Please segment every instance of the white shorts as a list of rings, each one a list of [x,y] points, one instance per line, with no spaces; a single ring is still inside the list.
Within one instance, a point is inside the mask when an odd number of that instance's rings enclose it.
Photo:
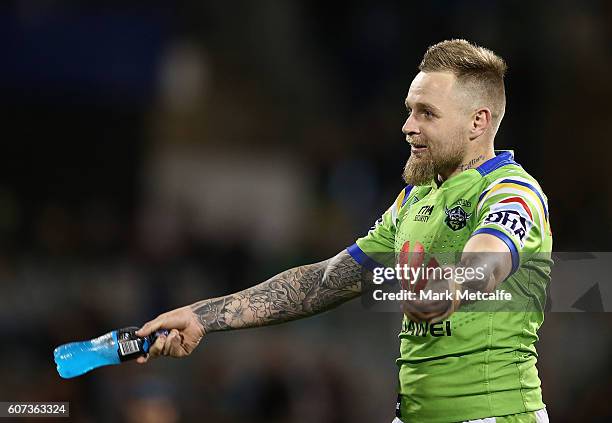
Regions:
[[[549,420],[546,408],[544,408],[534,412],[536,419],[536,423],[549,423]],[[465,423],[496,423],[496,417],[491,417],[487,418],[466,421]],[[392,423],[410,423],[408,422],[404,422],[396,417]]]

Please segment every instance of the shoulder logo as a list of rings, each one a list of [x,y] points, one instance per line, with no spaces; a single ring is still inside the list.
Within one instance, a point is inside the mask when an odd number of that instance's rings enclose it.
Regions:
[[[521,247],[524,247],[524,243],[527,235],[533,226],[533,222],[531,212],[526,203],[521,198],[516,197],[505,200],[491,207],[489,213],[484,222],[486,224],[494,224],[503,228],[509,232],[517,238]]]
[[[465,227],[467,223],[467,220],[473,215],[467,213],[462,207],[461,205],[457,205],[449,209],[450,208],[445,207],[445,212],[446,216],[445,221],[448,227],[455,231],[459,230]]]

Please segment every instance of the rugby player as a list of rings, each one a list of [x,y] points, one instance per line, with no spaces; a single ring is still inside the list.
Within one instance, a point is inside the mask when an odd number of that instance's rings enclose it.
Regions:
[[[137,334],[144,336],[160,328],[171,329],[169,335],[158,338],[147,357],[140,357],[140,364],[155,356],[187,357],[208,333],[276,324],[320,313],[361,295],[372,281],[372,272],[379,264],[381,255],[419,254],[402,261],[410,266],[420,266],[429,257],[442,252],[460,256],[453,268],[479,267],[480,277],[463,277],[461,281],[445,278],[429,281],[419,289],[447,288],[457,293],[491,293],[501,288],[512,295],[512,305],[493,307],[489,301],[466,301],[460,296],[443,299],[419,299],[404,302],[404,319],[400,335],[399,390],[395,422],[461,422],[465,421],[548,422],[536,365],[537,332],[543,321],[546,285],[549,281],[552,241],[546,197],[536,180],[515,161],[512,152],[495,152],[493,142],[505,112],[504,60],[491,51],[463,40],[451,40],[432,45],[426,52],[405,99],[408,116],[401,130],[412,149],[403,173],[407,185],[371,230],[354,244],[327,260],[290,269],[246,290],[218,298],[206,299],[161,315],[144,325]]]

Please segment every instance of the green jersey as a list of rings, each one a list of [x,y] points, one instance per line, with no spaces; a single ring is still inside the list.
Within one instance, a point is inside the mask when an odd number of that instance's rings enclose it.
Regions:
[[[489,301],[478,301],[463,305],[448,320],[434,324],[416,323],[404,317],[400,337],[399,380],[399,416],[409,422],[453,422],[534,411],[544,407],[536,365],[537,353],[534,345],[538,338],[537,331],[543,322],[546,287],[550,279],[552,240],[546,198],[537,182],[514,160],[511,152],[501,152],[477,168],[464,171],[440,184],[406,187],[368,233],[347,250],[362,265],[372,268],[377,266],[377,254],[398,255],[410,244],[421,243],[427,254],[460,253],[469,239],[476,234],[485,233],[496,236],[509,247],[512,258],[512,273],[498,288],[512,294],[512,309],[493,308]]]

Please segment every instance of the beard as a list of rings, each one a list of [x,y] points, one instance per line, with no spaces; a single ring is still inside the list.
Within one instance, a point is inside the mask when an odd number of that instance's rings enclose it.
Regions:
[[[417,139],[413,138],[409,138],[409,142],[413,141],[417,144],[428,146],[427,150],[419,155],[411,154],[405,166],[403,173],[403,179],[409,185],[415,186],[426,185],[432,182],[437,175],[454,171],[462,162],[463,157],[465,153],[465,149],[458,137],[440,145],[436,145],[432,150],[432,144],[428,139],[421,137]]]

